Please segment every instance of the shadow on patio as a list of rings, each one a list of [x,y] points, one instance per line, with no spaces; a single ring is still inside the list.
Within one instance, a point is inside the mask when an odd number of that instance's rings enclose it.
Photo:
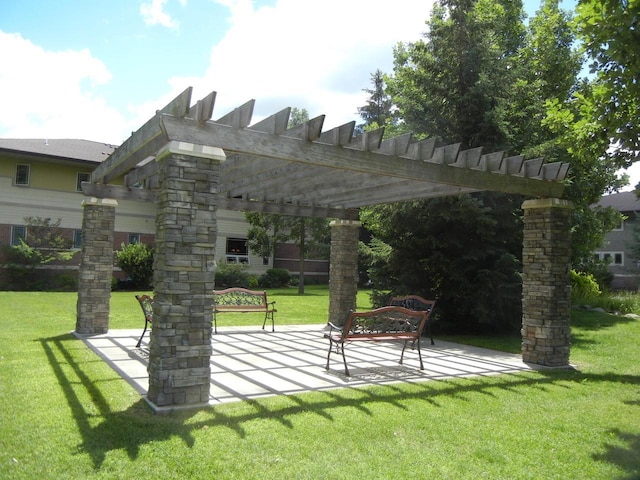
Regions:
[[[242,400],[249,400],[272,395],[287,395],[338,388],[384,385],[400,382],[413,383],[448,378],[480,376],[531,370],[532,367],[522,362],[521,356],[446,342],[438,340],[433,347],[424,342],[422,349],[425,369],[420,371],[417,351],[407,351],[403,365],[398,365],[401,343],[369,343],[362,345],[350,344],[345,351],[351,372],[351,377],[345,376],[341,355],[332,354],[329,371],[325,370],[328,342],[323,336],[323,325],[300,326],[280,326],[275,333],[260,330],[253,327],[222,327],[212,339],[210,405]],[[143,341],[141,348],[135,347],[140,330],[112,330],[106,335],[78,336],[142,395],[146,394],[148,383],[147,365],[148,357],[148,335]]]

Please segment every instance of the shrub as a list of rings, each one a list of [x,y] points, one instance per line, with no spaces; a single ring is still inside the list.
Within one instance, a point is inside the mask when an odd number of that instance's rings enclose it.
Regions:
[[[259,278],[259,285],[264,288],[276,288],[285,287],[289,285],[291,280],[291,276],[288,270],[279,268],[273,268],[266,271],[266,273]]]
[[[252,285],[251,277],[247,271],[247,267],[245,265],[237,264],[222,264],[217,267],[215,278],[215,284],[216,288],[226,288],[235,287],[250,288]]]
[[[574,270],[571,270],[571,281],[572,289],[571,298],[573,304],[582,303],[590,303],[597,299],[601,294],[600,288],[594,276],[590,273],[578,272]]]
[[[116,252],[116,263],[121,270],[125,273],[130,281],[131,288],[150,288],[153,272],[153,248],[142,243],[135,243],[126,245],[123,243],[120,250]]]

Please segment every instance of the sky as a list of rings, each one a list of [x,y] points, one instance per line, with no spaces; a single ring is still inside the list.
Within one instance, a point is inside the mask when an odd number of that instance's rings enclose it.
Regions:
[[[253,123],[286,107],[306,109],[311,117],[325,114],[325,130],[354,120],[361,123],[356,108],[365,105],[369,95],[363,90],[371,87],[371,74],[378,69],[390,73],[393,69],[393,47],[399,42],[415,42],[421,38],[434,0],[182,0],[0,0],[0,138],[79,138],[118,145],[187,87],[193,87],[192,104],[213,91],[217,92],[213,120],[255,98]],[[533,16],[541,1],[525,0],[526,13]],[[562,7],[571,9],[576,0],[566,0]]]

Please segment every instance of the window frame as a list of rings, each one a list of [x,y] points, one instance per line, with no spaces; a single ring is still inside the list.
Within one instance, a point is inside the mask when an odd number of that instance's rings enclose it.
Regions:
[[[606,265],[611,266],[624,266],[625,258],[625,253],[622,251],[598,251],[594,252],[594,256],[599,260],[603,261],[604,260],[611,259],[611,261]],[[616,262],[618,256],[621,262]]]
[[[127,239],[127,243],[128,245],[141,243],[141,234],[139,233],[129,233]]]
[[[91,173],[85,172],[77,172],[76,175],[76,192],[82,192],[81,182],[85,181],[90,181],[91,175]],[[85,180],[81,180],[81,176],[84,176],[82,177],[87,179]]]
[[[14,179],[14,185],[19,186],[29,186],[30,184],[30,164],[16,164],[16,167]],[[21,176],[19,175],[21,166],[26,168],[26,181],[19,181],[20,178],[21,180]]]
[[[26,243],[27,237],[27,227],[24,225],[12,225],[11,228],[10,246],[14,247],[20,245],[19,238],[22,238]],[[21,236],[18,232],[19,229],[23,231]]]
[[[245,238],[227,237],[225,243],[225,256],[227,264],[239,264],[248,265],[250,264],[249,255],[248,240]]]
[[[73,240],[72,249],[76,249],[78,250],[82,248],[82,242],[83,238],[82,231],[81,229],[74,229],[73,234]]]

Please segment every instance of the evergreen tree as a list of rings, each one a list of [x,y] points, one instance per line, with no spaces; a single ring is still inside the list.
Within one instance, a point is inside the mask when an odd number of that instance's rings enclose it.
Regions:
[[[365,122],[357,127],[361,130],[365,127],[369,127],[376,128],[383,127],[391,123],[392,119],[392,102],[391,98],[386,92],[386,86],[383,72],[378,69],[371,75],[372,89],[364,89],[370,96],[366,105],[358,108],[358,113]]]
[[[570,47],[572,40],[567,16],[557,9],[557,1],[546,1],[528,30],[525,25],[521,1],[441,0],[434,8],[424,39],[396,47],[394,75],[388,78],[388,90],[407,129],[420,135],[441,137],[445,143],[461,142],[464,147],[484,146],[486,152],[502,150],[511,155],[515,148],[534,151],[540,143],[548,142],[547,150],[562,154],[562,147],[554,143],[554,132],[540,124],[546,112],[545,103],[559,96],[564,100],[569,94],[579,67],[575,52]],[[520,207],[523,197],[486,192],[482,193],[380,207],[363,212],[363,222],[377,238],[390,246],[391,253],[383,276],[371,271],[374,287],[391,289],[395,293],[416,293],[439,298],[441,324],[474,329],[518,331],[521,320],[521,296],[520,265],[522,229]]]

